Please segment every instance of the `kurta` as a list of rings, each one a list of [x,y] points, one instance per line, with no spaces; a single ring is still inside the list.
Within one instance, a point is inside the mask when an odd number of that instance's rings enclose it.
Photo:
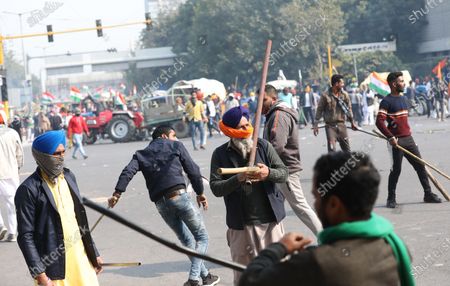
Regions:
[[[54,284],[58,286],[94,286],[99,285],[95,271],[87,256],[83,243],[81,239],[81,235],[76,218],[73,200],[68,185],[62,173],[58,178],[56,183],[54,183],[44,174],[42,175],[52,193],[60,217],[63,230],[66,262],[65,269],[65,279],[53,281]]]

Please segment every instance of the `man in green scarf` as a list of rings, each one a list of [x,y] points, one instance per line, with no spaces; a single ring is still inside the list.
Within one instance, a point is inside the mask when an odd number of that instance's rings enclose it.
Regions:
[[[392,225],[385,219],[371,212],[377,197],[380,178],[379,174],[368,156],[362,153],[349,153],[337,152],[324,155],[319,158],[314,167],[313,190],[316,210],[325,230],[318,234],[319,246],[305,248],[311,241],[300,234],[294,233],[287,234],[277,243],[271,244],[256,257],[247,267],[240,280],[239,286],[290,285],[325,285],[329,286],[392,285],[411,286],[415,285],[411,270],[411,263],[407,248],[400,238],[394,233]]]

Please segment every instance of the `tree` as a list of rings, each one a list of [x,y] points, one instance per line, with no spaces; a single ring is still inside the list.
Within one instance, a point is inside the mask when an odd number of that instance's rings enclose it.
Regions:
[[[327,53],[327,45],[334,47],[344,40],[346,35],[344,27],[343,13],[334,0],[309,1],[305,0],[295,0],[281,8],[281,13],[283,16],[280,20],[280,24],[286,29],[283,35],[284,41],[292,41],[298,33],[304,30],[303,39],[296,51],[291,53],[280,63],[281,67],[290,68],[294,65],[302,68],[309,78],[323,79],[324,76],[323,55]],[[294,68],[294,73],[298,70]]]
[[[21,64],[15,59],[13,51],[9,50],[5,52],[5,67],[7,75],[8,85],[9,88],[19,88],[23,87],[23,83],[25,78],[24,73],[24,68],[22,64]]]

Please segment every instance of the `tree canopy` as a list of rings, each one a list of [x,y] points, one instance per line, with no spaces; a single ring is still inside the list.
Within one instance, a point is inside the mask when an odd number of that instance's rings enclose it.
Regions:
[[[173,13],[159,16],[153,30],[142,32],[140,44],[142,48],[165,46],[172,46],[175,53],[183,57],[187,64],[172,80],[205,77],[217,79],[227,84],[232,84],[238,77],[240,87],[245,83],[253,85],[259,81],[266,42],[270,38],[273,42],[269,74],[269,79],[275,79],[280,68],[289,79],[297,79],[299,68],[305,78],[318,79],[326,79],[326,53],[329,44],[334,52],[339,44],[376,42],[397,39],[397,53],[372,53],[358,56],[357,61],[361,70],[361,76],[373,69],[408,68],[401,62],[414,56],[416,41],[411,41],[426,23],[422,21],[413,24],[407,19],[411,10],[419,8],[424,4],[423,0],[388,1],[348,0],[322,0],[318,1],[302,0],[275,0],[271,1],[249,0],[189,0]],[[129,77],[140,85],[158,76],[158,69],[128,73]],[[341,63],[341,70],[352,73],[353,69],[353,60],[350,56],[333,54]]]

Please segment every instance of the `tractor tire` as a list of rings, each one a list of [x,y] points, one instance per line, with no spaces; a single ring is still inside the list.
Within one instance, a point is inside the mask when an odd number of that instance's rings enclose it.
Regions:
[[[184,138],[189,137],[190,134],[189,129],[189,125],[181,120],[180,120],[171,124],[171,126],[174,130],[176,133],[177,138]]]
[[[131,141],[134,136],[136,131],[136,127],[132,119],[125,115],[117,115],[112,118],[108,124],[107,128],[107,132],[111,140],[115,143],[119,143]]]
[[[97,132],[91,130],[89,136],[86,135],[86,133],[83,133],[83,143],[90,145],[94,144],[96,142],[97,138]]]

